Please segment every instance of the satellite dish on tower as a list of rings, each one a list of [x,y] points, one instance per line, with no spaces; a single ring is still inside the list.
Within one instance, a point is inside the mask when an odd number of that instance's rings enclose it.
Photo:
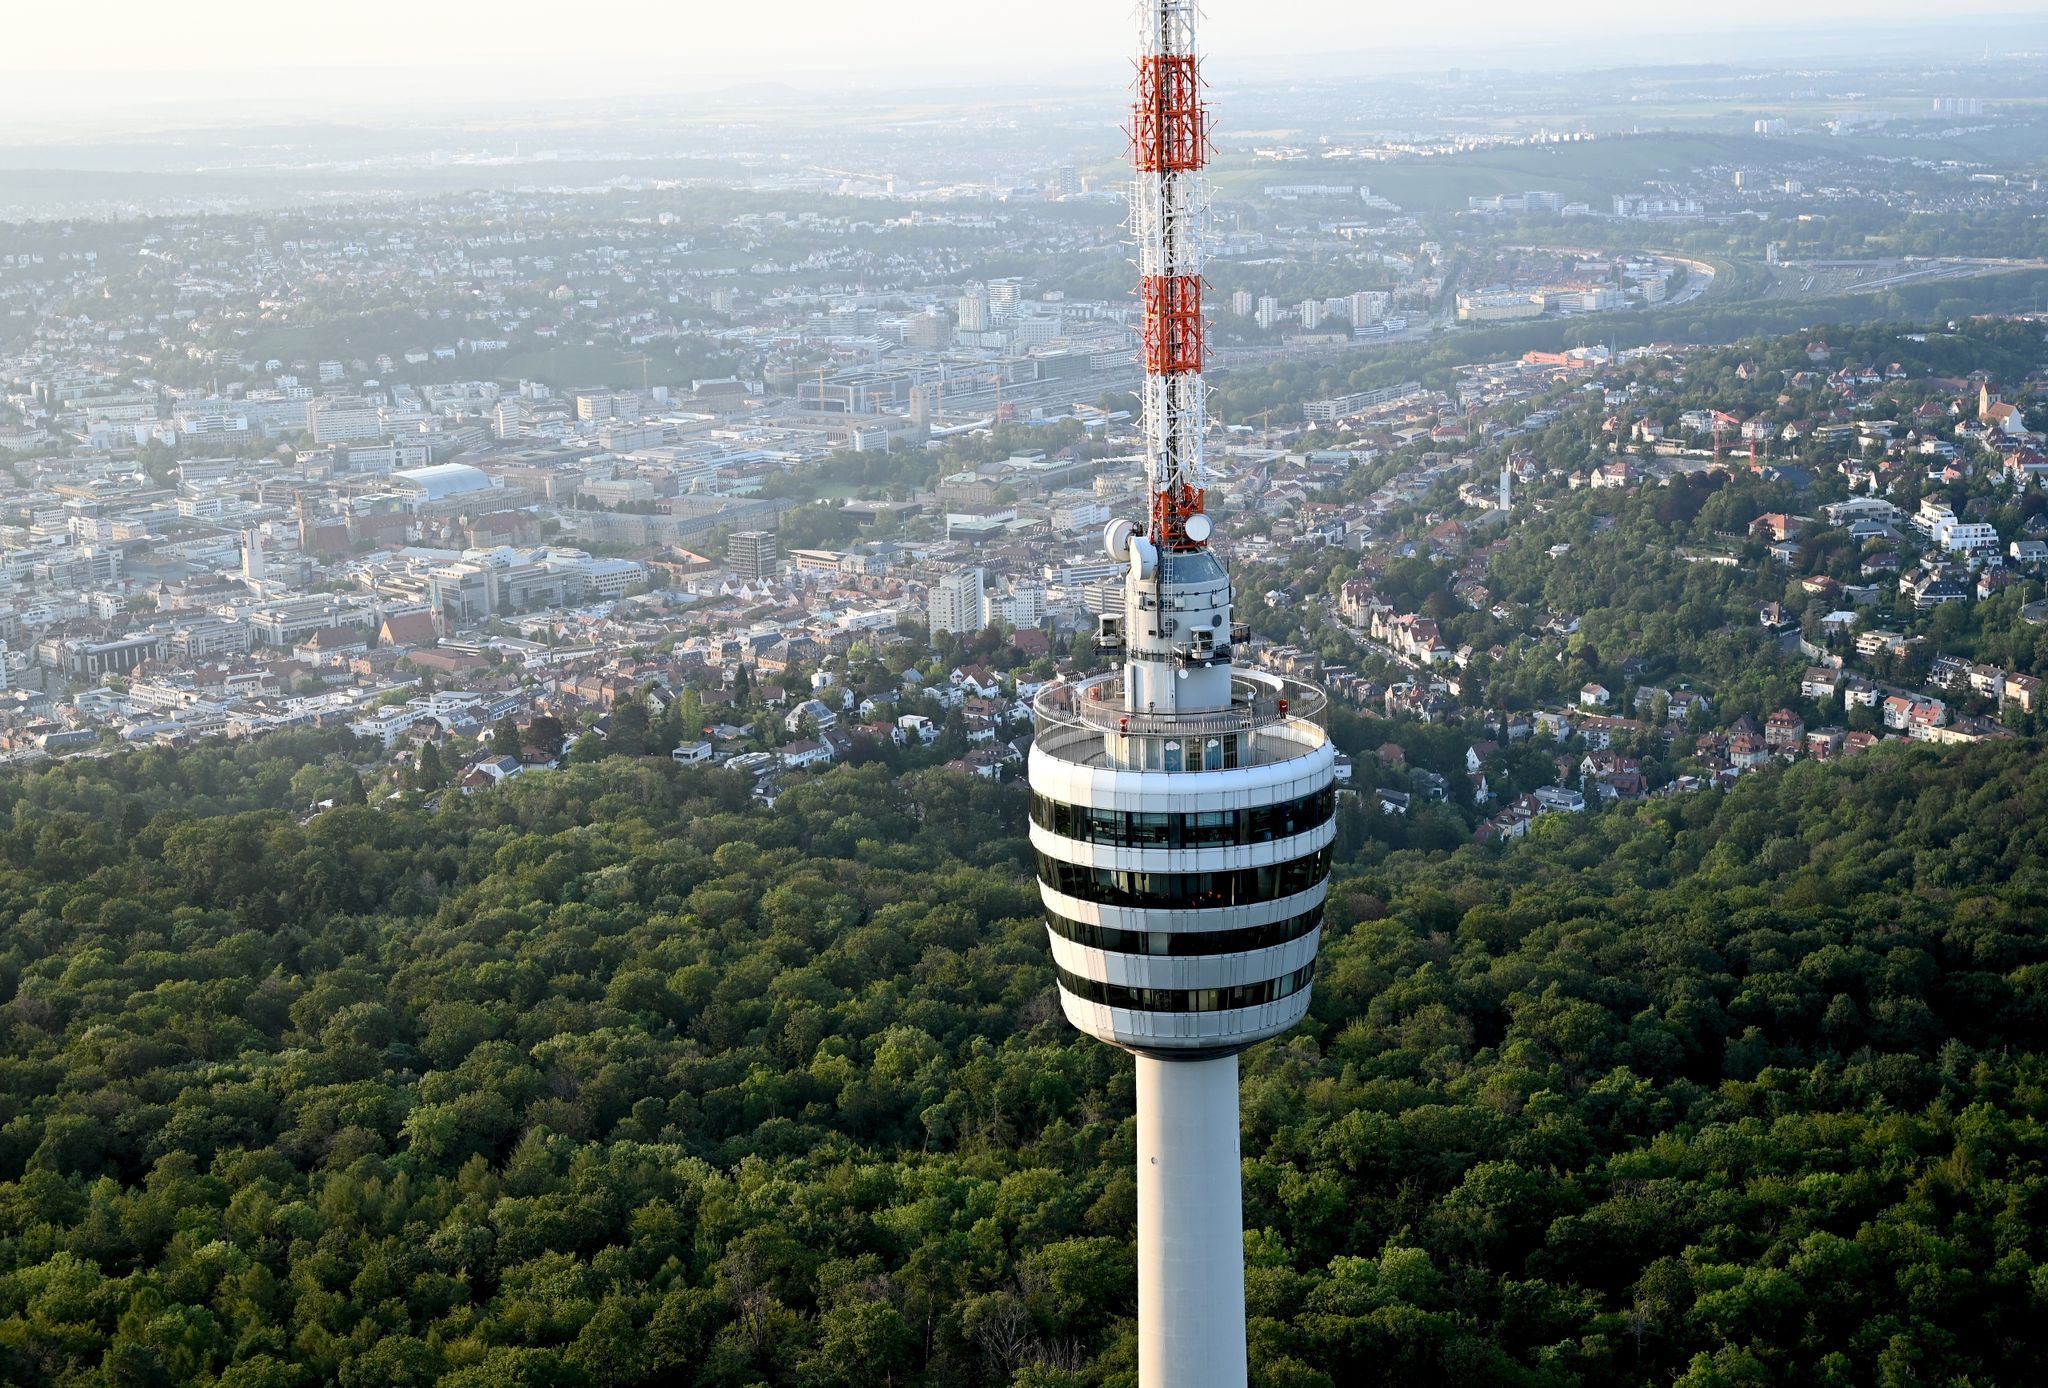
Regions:
[[[1206,515],[1197,514],[1189,517],[1185,523],[1185,532],[1189,540],[1198,544],[1206,542],[1212,533],[1212,523]]]
[[[1112,560],[1122,561],[1127,560],[1130,539],[1136,534],[1136,525],[1128,519],[1117,519],[1109,522],[1105,528],[1103,538],[1105,551]]]
[[[1149,580],[1157,571],[1159,554],[1155,545],[1145,536],[1134,533],[1129,542],[1130,560],[1141,580]]]

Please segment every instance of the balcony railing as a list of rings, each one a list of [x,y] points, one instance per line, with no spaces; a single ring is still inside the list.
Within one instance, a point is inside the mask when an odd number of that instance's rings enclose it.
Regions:
[[[1318,688],[1271,675],[1240,672],[1233,677],[1231,707],[1207,712],[1160,714],[1126,709],[1122,674],[1109,674],[1078,682],[1051,685],[1040,691],[1034,702],[1034,718],[1040,742],[1054,729],[1139,737],[1201,737],[1235,733],[1254,733],[1264,729],[1305,723],[1324,727],[1328,697]]]

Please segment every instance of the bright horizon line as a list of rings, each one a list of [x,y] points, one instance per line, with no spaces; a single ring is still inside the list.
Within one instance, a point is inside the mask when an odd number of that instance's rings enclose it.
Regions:
[[[503,118],[514,104],[543,119],[572,108],[631,102],[702,105],[736,89],[785,84],[815,98],[900,98],[915,92],[950,103],[968,91],[987,98],[1118,96],[1128,79],[1133,16],[1100,0],[1041,0],[1031,29],[1014,33],[988,20],[962,19],[941,0],[890,0],[894,23],[848,28],[849,8],[822,0],[786,0],[774,37],[806,36],[781,62],[763,56],[761,27],[727,17],[700,17],[690,43],[661,41],[678,17],[638,15],[636,25],[611,25],[605,15],[628,0],[586,0],[583,28],[597,46],[533,49],[559,32],[559,11],[539,0],[439,0],[391,31],[377,28],[374,11],[396,10],[402,0],[357,0],[363,15],[344,30],[312,30],[264,0],[209,0],[223,9],[263,15],[263,25],[210,24],[201,36],[165,26],[155,0],[138,10],[127,0],[77,0],[64,22],[75,33],[80,9],[131,11],[89,64],[68,57],[78,46],[32,41],[53,20],[15,16],[8,55],[36,54],[33,65],[0,57],[0,146],[42,147],[112,137],[231,124],[319,125],[354,119],[383,123],[395,114]],[[1790,16],[1763,0],[1730,0],[1731,14],[1709,26],[1688,12],[1644,18],[1631,0],[1584,0],[1569,25],[1526,25],[1507,0],[1468,0],[1468,9],[1500,18],[1459,32],[1485,32],[1484,45],[1449,41],[1440,27],[1365,32],[1348,0],[1267,0],[1255,25],[1249,0],[1209,0],[1202,42],[1212,81],[1229,85],[1406,79],[1458,66],[1475,75],[1557,72],[1560,53],[1588,77],[1626,67],[1652,72],[1715,67],[1836,69],[1938,50],[1941,70],[1991,59],[2048,58],[2048,19],[2033,0],[1978,0],[1966,10],[1932,17],[1909,0],[1809,0]],[[396,33],[409,39],[366,58],[355,50]],[[956,17],[928,35],[914,21],[925,15]],[[515,22],[524,13],[556,16],[555,26]],[[972,40],[985,28],[1002,39],[977,48]],[[612,40],[632,32],[648,41],[623,47]],[[935,41],[911,46],[896,37],[909,32]],[[1930,51],[1924,37],[1935,32],[1944,44]],[[1321,16],[1314,41],[1301,34]]]
[[[971,86],[1006,86],[1009,78],[1124,64],[1136,28],[1120,7],[1091,0],[1041,0],[1030,31],[968,18],[941,0],[891,0],[898,23],[850,25],[851,8],[832,0],[785,0],[773,43],[765,47],[758,27],[728,18],[699,18],[689,34],[671,33],[676,16],[635,14],[635,23],[609,27],[604,14],[627,0],[586,0],[581,31],[598,35],[640,32],[646,40],[620,56],[547,47],[548,26],[512,23],[522,11],[542,12],[542,0],[441,0],[431,9],[407,11],[401,0],[358,0],[359,11],[398,10],[415,41],[395,48],[366,16],[347,26],[310,28],[263,0],[212,0],[223,10],[247,9],[263,23],[150,31],[157,0],[81,0],[53,21],[46,10],[13,16],[7,52],[33,59],[0,57],[0,74],[12,78],[262,76],[286,73],[353,74],[374,81],[378,74],[550,72],[593,78],[626,73],[735,84],[854,71],[865,78],[944,80]],[[1810,0],[1789,14],[1765,0],[1730,0],[1730,14],[1709,24],[1690,13],[1645,16],[1631,0],[1585,0],[1573,17],[1558,23],[1532,23],[1509,0],[1466,0],[1475,20],[1499,19],[1467,30],[1488,36],[1477,44],[1415,21],[1359,25],[1344,0],[1287,0],[1261,7],[1258,24],[1247,23],[1245,0],[1217,0],[1205,7],[1203,47],[1218,65],[1300,62],[1305,76],[1349,60],[1471,54],[1473,70],[1518,70],[1509,53],[1589,46],[1605,51],[1699,39],[1725,45],[1749,38],[1823,37],[1853,47],[1856,34],[1887,36],[2013,21],[2048,32],[2048,17],[2033,0],[1982,0],[1933,16],[1916,0]],[[85,50],[75,43],[80,11],[126,10],[126,19]],[[916,15],[952,18],[950,32],[918,34],[923,44],[877,43],[877,33],[916,33]],[[1658,54],[1657,66],[1683,67],[1719,60],[1686,49]],[[1006,42],[998,62],[982,41]]]

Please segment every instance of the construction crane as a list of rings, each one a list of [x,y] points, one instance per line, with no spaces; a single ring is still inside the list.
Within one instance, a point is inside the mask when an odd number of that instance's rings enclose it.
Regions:
[[[629,367],[636,364],[641,366],[643,371],[643,391],[649,390],[651,382],[650,371],[652,357],[644,354],[637,358],[623,360],[620,364]]]

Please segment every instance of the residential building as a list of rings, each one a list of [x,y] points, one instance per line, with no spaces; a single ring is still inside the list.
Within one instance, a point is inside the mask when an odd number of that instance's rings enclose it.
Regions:
[[[986,625],[985,572],[980,566],[968,566],[946,575],[931,586],[928,602],[929,625],[932,634],[978,632]]]

